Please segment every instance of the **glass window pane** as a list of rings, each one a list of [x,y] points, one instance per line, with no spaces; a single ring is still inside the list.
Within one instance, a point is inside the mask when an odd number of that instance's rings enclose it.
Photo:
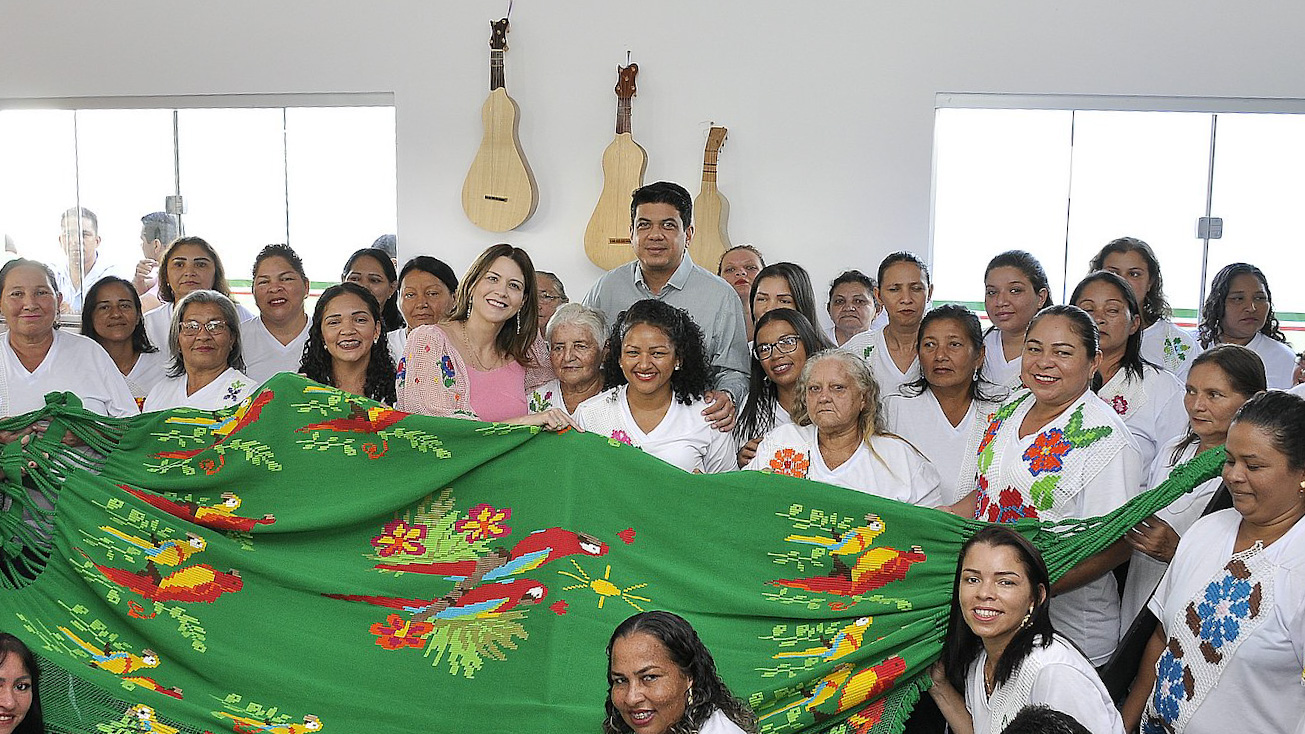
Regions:
[[[936,301],[983,302],[983,271],[991,257],[1007,249],[1024,249],[1040,258],[1052,279],[1053,292],[1057,292],[1064,251],[1072,115],[1069,111],[1021,110],[939,109],[935,119],[935,182],[933,252]]]
[[[1073,168],[1067,259],[1068,287],[1061,303],[1088,269],[1088,261],[1109,241],[1122,236],[1134,236],[1151,244],[1160,260],[1167,298],[1179,314],[1179,323],[1189,324],[1198,299],[1202,242],[1195,237],[1197,219],[1204,215],[1209,159],[1210,115],[1198,113],[1083,111],[1075,113]]]
[[[64,211],[76,205],[76,174],[74,137],[74,112],[62,110],[0,110],[0,206],[0,232],[13,241],[19,255],[50,263],[67,262],[59,243],[60,217]]]

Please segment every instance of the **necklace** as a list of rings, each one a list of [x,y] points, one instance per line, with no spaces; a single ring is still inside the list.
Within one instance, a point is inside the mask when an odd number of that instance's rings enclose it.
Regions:
[[[467,352],[467,356],[470,357],[474,365],[478,371],[484,372],[491,371],[484,366],[480,358],[478,353],[473,347],[469,339],[466,322],[462,322],[461,334],[463,342]]]

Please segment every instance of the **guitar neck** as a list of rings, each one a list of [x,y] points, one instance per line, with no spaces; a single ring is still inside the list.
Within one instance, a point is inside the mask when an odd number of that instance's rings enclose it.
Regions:
[[[504,66],[504,52],[501,50],[491,49],[490,72],[490,90],[493,91],[505,87]]]
[[[708,188],[715,188],[717,180],[718,151],[706,151],[704,154],[704,160],[702,176],[702,185],[704,190]]]
[[[618,109],[616,119],[616,134],[626,134],[631,132],[631,110],[632,108],[631,99],[627,98],[618,98]]]

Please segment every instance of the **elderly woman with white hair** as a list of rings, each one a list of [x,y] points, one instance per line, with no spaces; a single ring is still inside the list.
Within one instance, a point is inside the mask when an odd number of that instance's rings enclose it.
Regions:
[[[245,374],[238,314],[235,304],[226,296],[213,290],[195,290],[184,297],[176,306],[169,332],[169,344],[173,359],[167,371],[167,377],[151,390],[143,406],[145,412],[157,411],[180,407],[189,407],[204,410],[218,410],[239,404],[258,385]]]
[[[557,309],[548,322],[544,334],[552,367],[557,377],[532,391],[529,401],[531,412],[541,412],[553,407],[560,408],[571,414],[584,401],[601,391],[603,384],[601,366],[605,356],[606,322],[603,312],[577,303],[568,303]]]
[[[920,506],[937,506],[942,500],[940,476],[933,466],[912,444],[886,431],[879,408],[879,387],[868,365],[855,354],[831,348],[808,358],[796,385],[798,399],[793,412],[794,423],[777,426],[763,438],[753,459],[745,468],[816,480]]]

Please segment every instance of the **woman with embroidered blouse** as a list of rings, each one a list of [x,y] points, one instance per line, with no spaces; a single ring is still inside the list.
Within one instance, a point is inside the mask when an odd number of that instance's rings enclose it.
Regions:
[[[605,319],[602,312],[579,303],[567,303],[556,310],[550,319],[545,332],[550,362],[557,378],[533,390],[529,399],[531,412],[538,412],[555,407],[573,415],[580,404],[599,393],[603,385],[601,365],[605,357],[606,331]]]
[[[1189,419],[1189,430],[1162,447],[1149,471],[1148,487],[1154,487],[1166,480],[1174,469],[1204,451],[1224,445],[1233,416],[1246,401],[1266,388],[1263,363],[1254,352],[1238,345],[1220,345],[1197,356],[1186,373],[1184,405]],[[1125,537],[1133,550],[1124,587],[1121,612],[1121,638],[1155,590],[1175,552],[1180,538],[1213,502],[1222,480],[1216,477],[1200,485],[1134,527]],[[1226,492],[1217,501],[1228,501]]]
[[[151,390],[142,408],[145,413],[181,407],[216,410],[238,405],[258,385],[243,372],[245,366],[237,311],[234,303],[223,294],[209,290],[194,290],[177,303],[169,333],[169,346],[173,358],[164,379]]]
[[[1075,647],[1057,633],[1050,617],[1050,575],[1038,550],[1022,535],[1002,526],[988,526],[978,531],[963,545],[957,563],[948,629],[942,659],[929,670],[934,683],[929,692],[955,734],[999,734],[1025,706],[1039,704],[1069,714],[1093,734],[1123,734],[1123,724],[1108,692],[1093,667]]]
[[[1138,674],[1123,710],[1125,723],[1147,734],[1227,734],[1231,732],[1293,732],[1305,718],[1305,557],[1305,453],[1305,398],[1271,389],[1252,398],[1240,408],[1228,432],[1223,478],[1230,491],[1233,507],[1202,517],[1184,534],[1171,564],[1149,605],[1160,621],[1143,655]]]
[[[551,364],[531,353],[532,344],[538,337],[535,269],[527,252],[506,243],[488,247],[475,261],[459,285],[454,301],[454,315],[446,321],[417,327],[408,336],[404,358],[398,369],[397,408],[405,412],[544,426],[554,431],[574,424],[568,415],[556,409],[530,414],[527,401],[528,392],[554,378]]]
[[[1070,302],[1094,317],[1098,330],[1102,360],[1093,384],[1097,394],[1121,416],[1137,442],[1144,468],[1150,468],[1160,446],[1186,432],[1187,416],[1183,408],[1183,386],[1172,373],[1142,359],[1141,313],[1134,292],[1122,278],[1108,271],[1099,271],[1086,276],[1074,289]]]
[[[1021,361],[1021,380],[1029,389],[1018,391],[996,411],[982,436],[975,435],[967,449],[961,477],[972,477],[972,491],[950,508],[957,514],[991,522],[1009,523],[1024,516],[1049,520],[1107,515],[1139,492],[1143,469],[1138,448],[1123,419],[1089,388],[1101,361],[1096,325],[1090,316],[1077,307],[1066,305],[1044,308],[1029,325]],[[1096,666],[1105,663],[1117,645],[1120,607],[1116,579],[1110,571],[1127,559],[1131,549],[1122,539],[1069,571],[1051,590],[1056,599],[1050,612],[1057,628],[1078,645]]]
[[[778,426],[763,438],[747,468],[811,479],[920,506],[936,506],[942,502],[940,477],[931,463],[910,443],[885,431],[879,404],[879,388],[867,364],[860,357],[841,349],[828,349],[808,359],[796,386],[799,397],[790,424]]]
[[[701,411],[707,406],[703,398],[710,385],[710,367],[701,330],[686,311],[652,298],[638,301],[618,315],[607,344],[603,370],[605,390],[581,404],[575,411],[575,421],[582,429],[636,447],[686,471],[708,473],[727,471],[734,468],[733,442],[729,433],[721,433],[702,420]]]
[[[1090,261],[1089,272],[1105,270],[1120,276],[1130,286],[1141,305],[1142,327],[1142,355],[1144,359],[1173,373],[1182,380],[1200,349],[1191,333],[1175,324],[1172,319],[1172,310],[1165,295],[1159,260],[1148,243],[1133,237],[1120,237],[1106,244]]]

